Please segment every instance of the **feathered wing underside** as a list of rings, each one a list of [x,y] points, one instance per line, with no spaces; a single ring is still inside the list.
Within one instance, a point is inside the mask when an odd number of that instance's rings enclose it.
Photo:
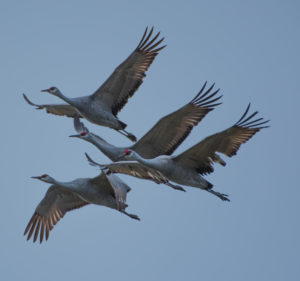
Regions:
[[[100,164],[91,159],[91,158],[86,152],[85,154],[89,162],[92,166],[96,166],[101,168],[99,169],[105,169],[105,168],[109,169],[110,172],[124,174],[133,176],[138,178],[151,180],[157,183],[165,183],[169,181],[158,171],[147,167],[143,165],[136,161],[125,161],[115,162],[108,164]]]
[[[222,96],[215,97],[219,90],[212,92],[214,84],[209,88],[205,92],[206,82],[197,95],[187,104],[178,110],[164,117],[157,122],[151,130],[147,133],[135,144],[131,148],[144,158],[154,158],[160,155],[171,155],[175,150],[185,139],[190,133],[194,126],[196,126],[205,116],[209,112],[221,103],[216,103]]]
[[[136,161],[121,161],[119,162],[114,162],[105,166],[113,173],[118,173],[130,175],[141,179],[146,179],[151,180],[157,183],[165,183],[169,181],[158,171],[151,168],[147,167],[140,163]]]
[[[50,113],[56,115],[70,117],[75,118],[73,117],[77,116],[80,118],[81,118],[80,114],[77,112],[75,108],[70,105],[66,104],[43,104],[41,105],[35,104],[29,100],[27,96],[24,93],[23,96],[27,103],[32,106],[35,106],[37,110],[45,109],[47,113]]]
[[[143,82],[143,78],[146,76],[145,73],[148,69],[160,50],[166,46],[158,47],[164,38],[157,40],[161,32],[159,32],[152,38],[151,38],[153,31],[153,26],[148,34],[148,29],[147,27],[142,38],[137,47],[125,61],[118,66],[112,74],[92,96],[94,101],[98,101],[108,106],[111,110],[115,117]]]
[[[25,230],[24,235],[28,233],[27,240],[29,240],[33,235],[33,243],[40,237],[40,243],[42,243],[44,236],[48,241],[49,234],[55,225],[65,214],[67,212],[74,209],[77,209],[86,205],[90,203],[84,201],[71,193],[72,192],[62,191],[61,188],[53,184],[48,190],[43,200],[39,203]]]
[[[225,162],[216,152],[222,153],[229,157],[231,157],[236,154],[242,143],[245,143],[260,130],[269,126],[262,126],[270,120],[265,121],[261,118],[253,120],[253,117],[258,113],[257,111],[247,117],[250,106],[249,104],[245,112],[238,122],[231,127],[221,132],[208,137],[186,151],[174,158],[174,161],[178,162],[182,166],[194,169],[201,174],[208,174],[214,171],[213,163],[217,162],[224,166],[227,164]]]

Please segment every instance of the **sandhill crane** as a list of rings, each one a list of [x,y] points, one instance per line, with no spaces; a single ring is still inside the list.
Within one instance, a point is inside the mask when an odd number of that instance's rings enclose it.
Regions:
[[[160,34],[159,31],[152,39],[153,26],[149,33],[147,27],[137,47],[125,61],[118,66],[112,74],[92,95],[74,98],[66,97],[57,87],[52,87],[41,92],[47,92],[56,96],[65,101],[68,105],[55,104],[51,105],[35,105],[23,94],[26,101],[31,105],[37,106],[37,109],[46,109],[48,113],[73,117],[77,114],[95,124],[112,128],[124,135],[133,141],[136,141],[136,137],[124,129],[128,126],[117,118],[118,112],[122,109],[129,99],[141,85],[146,72],[160,50],[166,46],[157,47],[165,38],[156,41]]]
[[[191,131],[204,117],[209,111],[213,110],[215,106],[219,105],[221,103],[216,103],[222,96],[215,97],[219,90],[219,89],[211,93],[214,86],[214,84],[208,89],[205,92],[206,82],[197,95],[187,104],[176,111],[162,118],[155,124],[153,128],[146,133],[140,140],[130,147],[117,147],[110,144],[100,137],[90,132],[79,119],[78,117],[74,117],[74,127],[79,134],[70,136],[80,138],[93,144],[109,158],[113,161],[117,161],[122,153],[127,149],[130,149],[135,151],[145,158],[152,158],[164,154],[169,155],[181,144]],[[183,188],[176,186],[172,186],[165,177],[151,169],[137,163],[132,163],[127,166],[128,172],[133,176],[144,179],[149,179],[154,181],[157,183],[164,183],[176,189],[183,190]],[[119,168],[112,163],[109,167],[113,172],[117,173]],[[126,168],[122,165],[122,169]]]
[[[107,175],[102,171],[100,175],[94,178],[82,178],[67,182],[62,182],[58,181],[46,174],[39,176],[33,178],[52,184],[49,188],[45,196],[39,204],[36,209],[25,230],[24,235],[28,234],[27,241],[31,238],[34,232],[33,242],[37,242],[36,241],[40,235],[40,243],[42,243],[44,236],[48,241],[49,234],[55,225],[68,211],[82,207],[89,204],[94,204],[101,205],[118,210],[132,218],[139,220],[138,216],[126,212],[126,196],[130,189],[126,184],[113,174]]]
[[[141,179],[150,180],[158,184],[164,184],[176,190],[180,190],[185,192],[185,189],[180,186],[170,183],[168,179],[161,173],[157,170],[146,166],[138,162],[128,161],[121,161],[124,163],[120,167],[119,162],[111,162],[113,163],[103,165],[96,162],[92,160],[90,156],[86,153],[85,154],[90,164],[93,166],[99,167],[102,170],[108,170],[106,174],[117,173],[121,173],[130,175]]]
[[[125,149],[131,149],[135,151],[145,158],[152,158],[164,154],[168,155],[173,153],[176,148],[182,143],[196,125],[205,117],[207,113],[222,103],[216,103],[222,96],[215,97],[219,90],[212,92],[214,84],[205,91],[207,82],[205,82],[198,94],[188,103],[177,110],[163,117],[141,138],[132,146],[124,147],[117,147],[109,143],[102,138],[90,132],[79,119],[78,117],[74,116],[74,128],[79,134],[69,136],[72,137],[76,137],[89,142],[94,145],[112,161],[117,161]]]
[[[132,163],[138,162],[153,169],[157,170],[169,180],[179,184],[203,189],[217,196],[222,200],[229,201],[226,194],[222,194],[213,190],[212,189],[213,185],[201,176],[214,172],[213,163],[217,162],[224,166],[227,164],[225,162],[216,152],[222,153],[230,157],[236,154],[241,144],[246,142],[255,134],[262,129],[269,126],[261,126],[265,124],[270,120],[264,121],[262,117],[255,120],[251,119],[258,113],[257,111],[247,117],[250,106],[250,103],[245,112],[239,120],[231,127],[223,131],[208,137],[184,152],[176,156],[161,155],[153,159],[146,159],[141,156],[135,151],[127,148],[121,158],[137,161],[132,161]],[[114,165],[119,165],[120,167],[128,165],[128,160],[126,164],[122,162],[115,162]],[[122,172],[127,174],[126,169]]]

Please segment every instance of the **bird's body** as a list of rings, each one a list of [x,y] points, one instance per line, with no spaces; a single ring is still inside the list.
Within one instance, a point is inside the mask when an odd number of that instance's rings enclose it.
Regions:
[[[213,186],[207,181],[198,173],[195,170],[189,169],[179,163],[179,164],[174,161],[174,156],[165,155],[161,155],[153,159],[145,159],[140,158],[139,162],[146,166],[148,166],[161,172],[169,181],[177,183],[183,185],[195,187],[203,189],[207,189]]]
[[[81,178],[67,182],[60,182],[47,175],[43,175],[39,177],[32,177],[52,184],[49,188],[44,198],[37,207],[25,230],[24,236],[28,233],[27,241],[29,240],[34,232],[34,243],[40,234],[40,242],[42,242],[45,234],[47,240],[50,232],[54,226],[64,215],[68,211],[82,207],[89,204],[93,204],[105,206],[119,211],[134,219],[139,219],[136,215],[128,214],[125,210],[127,206],[126,203],[126,196],[130,189],[126,184],[113,174],[107,175],[102,171],[101,174],[94,178]]]
[[[165,155],[161,155],[155,158],[151,159],[145,159],[135,152],[132,151],[131,157],[126,157],[124,158],[135,160],[139,163],[146,167],[148,167],[155,171],[159,171],[166,179],[172,182],[182,185],[195,187],[203,189],[208,189],[213,186],[207,181],[198,173],[194,170],[181,165],[182,164],[174,162],[174,156]],[[122,161],[114,163],[116,165],[123,165]],[[109,169],[110,169],[110,165],[106,165]],[[134,162],[130,163],[134,165]],[[114,171],[114,169],[111,170]]]
[[[74,107],[77,112],[79,116],[83,117],[90,122],[97,125],[109,127],[116,130],[120,130],[125,129],[126,125],[122,122],[114,115],[112,113],[107,107],[105,103],[100,100],[94,101],[94,96],[86,96],[73,98],[69,98],[65,96],[56,88],[55,94],[54,92],[51,93],[62,99],[69,104]]]
[[[103,180],[99,184],[94,182],[89,178],[81,178],[68,182],[57,182],[56,180],[56,185],[63,191],[68,192],[72,192],[72,194],[77,196],[84,201],[88,203],[93,204],[105,206],[113,209],[117,209],[117,203],[113,193],[109,192],[106,190],[101,188],[101,184]]]
[[[110,76],[92,95],[75,98],[66,97],[58,88],[54,87],[41,91],[47,92],[58,97],[68,104],[37,105],[33,103],[24,95],[25,100],[31,105],[36,106],[38,110],[45,108],[48,113],[70,117],[80,116],[95,124],[108,127],[114,129],[127,137],[132,141],[136,141],[136,137],[125,130],[127,125],[118,119],[117,115],[127,102],[129,98],[133,96],[136,91],[142,83],[148,69],[157,55],[165,46],[158,47],[164,38],[157,40],[160,34],[159,31],[152,39],[153,27],[148,34],[148,28],[146,28],[143,36],[137,47],[126,60],[121,63]]]
[[[133,160],[132,164],[136,161],[150,168],[158,171],[170,181],[183,185],[195,187],[203,189],[217,196],[223,200],[228,200],[227,195],[212,190],[213,185],[204,179],[202,176],[203,175],[213,172],[213,163],[217,162],[224,166],[226,165],[225,161],[215,152],[223,153],[229,157],[235,155],[241,145],[250,139],[259,130],[268,127],[263,125],[269,121],[262,121],[263,117],[252,121],[252,119],[258,112],[246,117],[250,107],[249,105],[240,120],[231,127],[221,132],[208,137],[184,152],[176,156],[162,155],[152,159],[146,159],[133,150],[127,149],[123,154],[123,159],[129,160]],[[122,161],[114,163],[115,166],[123,166]]]
[[[177,190],[185,191],[181,186],[175,185],[169,182],[169,179],[156,169],[154,169],[149,166],[144,165],[136,161],[121,161],[123,165],[119,165],[119,162],[114,162],[107,164],[100,164],[91,159],[91,158],[86,152],[86,156],[89,162],[92,166],[96,166],[103,170],[107,169],[112,173],[118,173],[130,175],[141,179],[151,180],[157,184],[164,184]]]
[[[220,103],[214,103],[222,97],[215,97],[219,90],[212,93],[213,85],[205,91],[206,82],[193,100],[176,111],[162,118],[138,141],[134,145],[127,147],[118,147],[110,144],[102,138],[90,132],[79,119],[78,117],[74,117],[74,127],[79,134],[70,136],[79,138],[89,142],[96,146],[100,150],[109,158],[113,161],[118,161],[125,150],[130,149],[139,153],[143,158],[150,159],[154,158],[162,154],[170,154],[181,144],[191,131],[204,117],[207,113],[214,109]],[[152,169],[147,169],[147,166],[141,165],[138,163],[127,165],[122,165],[122,172],[140,178],[153,180],[157,183],[163,183],[170,185],[165,177],[156,172]],[[118,172],[119,167],[110,163],[109,168],[114,172]],[[97,165],[99,163],[93,162]]]

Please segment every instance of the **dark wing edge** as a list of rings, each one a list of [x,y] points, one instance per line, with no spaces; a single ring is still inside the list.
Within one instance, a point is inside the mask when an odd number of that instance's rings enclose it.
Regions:
[[[249,116],[247,117],[250,107],[251,104],[249,103],[246,110],[241,118],[236,122],[232,128],[238,130],[238,133],[234,134],[232,134],[232,138],[231,143],[232,147],[228,147],[227,149],[224,147],[217,152],[221,152],[229,157],[231,157],[237,153],[241,144],[245,143],[251,138],[259,131],[262,129],[270,127],[269,125],[265,126],[262,126],[266,124],[271,121],[269,120],[264,120],[263,122],[263,118],[259,118],[254,120],[251,119],[258,114],[258,111],[256,111]]]
[[[157,55],[166,45],[159,47],[164,38],[158,39],[160,32],[158,32],[152,39],[153,26],[149,32],[147,27],[136,49],[130,54],[128,58],[119,65],[111,75],[95,92],[91,97],[94,99],[99,99],[107,105],[115,116],[117,116],[118,112],[124,107],[130,97],[132,97],[142,83],[143,79],[146,75],[145,73],[148,69]]]
[[[154,29],[153,26],[147,36],[148,27],[147,26],[142,38],[134,52],[135,53],[140,54],[133,66],[134,70],[132,78],[136,79],[134,83],[130,88],[125,95],[121,95],[121,98],[117,99],[117,100],[113,105],[112,109],[112,113],[116,116],[120,110],[124,107],[130,97],[136,92],[143,81],[143,79],[146,75],[145,73],[148,69],[157,55],[159,51],[166,47],[166,45],[159,47],[158,46],[164,39],[164,37],[157,41],[154,41],[159,37],[160,33],[159,31],[150,41],[150,39]],[[125,82],[123,90],[127,86]]]
[[[177,161],[184,165],[194,169],[200,174],[205,175],[214,172],[213,163],[217,162],[225,167],[226,163],[216,152],[222,153],[229,157],[236,155],[242,143],[245,143],[256,134],[259,130],[270,127],[265,125],[271,120],[263,120],[263,118],[253,119],[258,113],[258,111],[256,111],[249,116],[247,116],[250,108],[250,103],[240,119],[231,127],[219,133],[209,136],[191,148],[174,158],[174,161]]]
[[[69,117],[74,118],[75,116],[79,116],[79,118],[81,118],[80,114],[77,112],[75,108],[70,105],[66,104],[44,104],[40,105],[36,104],[29,100],[29,99],[23,92],[23,96],[26,102],[30,105],[36,107],[37,110],[45,109],[47,113],[53,114],[56,115]]]
[[[215,84],[209,87],[209,89],[205,90],[207,83],[206,81],[196,96],[187,104],[176,111],[160,119],[136,144],[132,146],[132,149],[139,153],[143,158],[153,158],[159,155],[171,155],[186,138],[191,132],[194,126],[197,126],[200,121],[211,111],[217,106],[221,104],[216,102],[223,96],[216,96],[220,89],[211,92]]]

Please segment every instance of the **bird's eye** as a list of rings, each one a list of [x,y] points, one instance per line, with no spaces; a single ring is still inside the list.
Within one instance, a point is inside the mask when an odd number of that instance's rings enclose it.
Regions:
[[[51,87],[50,90],[52,91],[56,89],[56,87]]]
[[[82,136],[84,136],[88,134],[86,133],[88,132],[84,131],[79,134]]]
[[[125,154],[128,155],[132,152],[129,150],[125,150]]]

